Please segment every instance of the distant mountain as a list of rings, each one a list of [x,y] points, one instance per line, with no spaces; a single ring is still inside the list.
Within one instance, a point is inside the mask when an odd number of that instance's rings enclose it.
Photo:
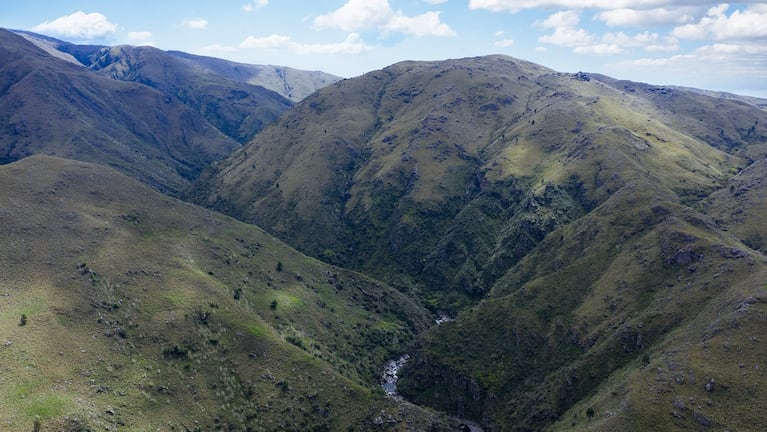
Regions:
[[[404,351],[414,335],[429,326],[429,316],[419,304],[381,282],[305,257],[260,229],[168,197],[103,166],[37,155],[0,167],[0,360],[0,421],[3,431],[172,430],[378,430],[383,423],[391,430],[451,430],[441,416],[385,398],[377,383],[384,363]]]
[[[261,87],[273,91],[294,102],[298,102],[315,91],[341,79],[340,77],[320,71],[306,71],[282,66],[239,63],[213,57],[200,56],[178,51],[162,51],[147,47],[137,47],[123,46],[115,47],[74,44],[46,36],[26,31],[16,31],[32,42],[49,51],[52,55],[99,70],[113,63],[120,63],[119,69],[124,72],[118,72],[117,76],[121,79],[133,79],[143,72],[134,69],[141,69],[148,63],[155,61],[163,55],[174,57],[193,67],[184,73],[201,75],[214,74],[217,80],[234,81]],[[154,54],[149,54],[139,63],[136,58],[141,52],[149,49],[154,50]],[[122,58],[120,51],[113,53],[114,49],[131,51],[124,54],[127,58]],[[171,61],[163,57],[166,69]],[[124,74],[125,69],[134,71]]]
[[[761,211],[767,208],[763,184],[767,151],[767,112],[736,98],[711,97],[698,91],[617,80],[599,75],[561,73],[513,58],[492,56],[435,62],[404,62],[323,88],[300,103],[242,148],[204,173],[192,192],[197,201],[257,224],[309,254],[380,277],[436,308],[449,311],[456,318],[426,332],[400,380],[402,391],[410,400],[478,421],[493,430],[695,430],[708,427],[734,430],[767,424],[767,417],[755,407],[767,401],[760,341],[767,339],[765,227]]]
[[[89,69],[116,80],[136,82],[157,89],[168,97],[175,99],[195,111],[217,128],[240,143],[246,143],[267,124],[274,122],[292,103],[280,95],[261,86],[249,84],[241,80],[231,79],[204,69],[161,50],[151,47],[116,46],[112,47],[73,44],[27,32],[19,33],[54,56],[75,60]]]
[[[178,51],[168,51],[168,53],[205,70],[230,79],[264,87],[278,93],[294,102],[299,102],[317,90],[340,80],[340,77],[320,71],[306,71],[283,66],[263,65],[256,65],[234,62],[212,57],[198,56]]]
[[[240,145],[223,133],[199,114],[169,95],[146,85],[112,79],[51,55],[17,34],[0,29],[0,153],[0,162],[7,163],[35,154],[45,154],[110,165],[160,190],[176,194],[209,163],[228,154]]]

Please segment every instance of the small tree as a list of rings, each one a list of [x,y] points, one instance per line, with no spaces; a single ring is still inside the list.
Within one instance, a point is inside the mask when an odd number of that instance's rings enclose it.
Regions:
[[[278,261],[277,265],[276,266],[276,271],[278,272],[282,272],[283,268],[283,265],[281,261]]]
[[[278,303],[276,299],[275,299],[271,302],[270,307],[271,310],[276,310],[278,305]]]
[[[21,314],[21,315],[18,326],[25,326],[27,323],[27,318],[26,314]]]
[[[594,407],[590,407],[586,410],[586,414],[589,419],[590,419],[594,416],[595,412],[593,408]]]

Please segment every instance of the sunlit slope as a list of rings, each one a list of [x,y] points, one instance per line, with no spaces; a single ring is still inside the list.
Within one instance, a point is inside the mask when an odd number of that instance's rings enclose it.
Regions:
[[[307,258],[257,228],[162,195],[110,169],[99,166],[39,155],[0,167],[0,296],[0,369],[0,423],[5,431],[31,431],[38,421],[43,430],[339,430],[372,428],[376,417],[396,418],[395,430],[422,430],[442,424],[438,417],[407,405],[396,405],[385,399],[376,382],[384,362],[406,350],[415,333],[429,326],[430,318],[419,305],[381,282]]]
[[[404,286],[420,286],[436,307],[457,309],[486,295],[495,282],[552,231],[584,216],[631,180],[643,178],[663,193],[672,193],[681,204],[691,204],[728,185],[728,181],[758,155],[767,135],[765,113],[752,105],[676,90],[660,99],[657,88],[648,86],[630,91],[582,74],[563,74],[510,57],[492,56],[439,62],[406,62],[332,85],[306,99],[250,143],[205,174],[191,195],[199,202],[256,223],[305,252],[356,268]]]

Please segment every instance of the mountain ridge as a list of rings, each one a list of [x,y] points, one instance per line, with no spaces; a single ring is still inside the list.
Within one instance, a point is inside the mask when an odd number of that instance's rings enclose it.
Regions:
[[[404,62],[326,87],[305,100],[242,148],[204,173],[192,193],[197,202],[258,224],[309,254],[383,278],[405,292],[423,299],[433,310],[447,310],[455,319],[425,332],[400,378],[400,391],[409,400],[476,421],[492,430],[609,430],[629,427],[689,430],[714,425],[738,429],[766,421],[748,402],[749,377],[763,378],[762,368],[741,376],[738,365],[759,354],[756,341],[766,336],[760,324],[767,315],[761,305],[765,296],[764,228],[761,224],[763,161],[767,153],[767,112],[746,101],[713,97],[684,89],[624,81],[586,73],[561,73],[510,57],[490,56],[433,62]],[[726,345],[735,340],[741,355],[713,348]],[[738,327],[723,328],[728,319],[738,321]],[[657,377],[658,385],[641,384]],[[756,401],[767,397],[757,390]]]
[[[307,71],[283,66],[271,65],[258,65],[235,62],[213,57],[196,55],[180,51],[172,50],[167,51],[159,50],[168,55],[180,59],[190,65],[228,80],[262,87],[275,92],[294,102],[298,102],[316,90],[342,78],[320,71]],[[10,30],[29,40],[54,55],[76,64],[91,68],[101,69],[104,65],[98,65],[98,57],[94,57],[97,53],[122,47],[132,50],[139,50],[153,47],[146,46],[142,47],[128,45],[112,46],[75,44],[47,36],[27,31],[17,30]]]
[[[152,429],[167,426],[182,429],[447,430],[457,425],[445,415],[469,419],[490,430],[750,430],[767,423],[759,402],[767,399],[762,342],[767,336],[767,231],[764,216],[767,205],[767,114],[758,99],[619,80],[599,74],[558,72],[530,62],[500,55],[427,62],[406,61],[316,90],[250,138],[261,125],[241,119],[252,113],[246,102],[233,113],[237,127],[225,127],[218,110],[247,85],[214,73],[250,76],[229,63],[142,47],[66,46],[94,71],[50,55],[56,40],[36,44],[0,30],[3,118],[0,215],[2,236],[0,329],[7,338],[0,351],[7,391],[0,392],[0,417],[14,430]],[[386,398],[376,382],[384,362],[408,353],[411,358],[399,372],[398,392],[416,405]],[[158,193],[102,165],[111,166],[155,188],[264,227],[267,231]]]
[[[0,73],[3,77],[3,86],[0,90],[1,120],[4,126],[0,132],[0,159],[6,163],[34,154],[42,153],[102,163],[116,167],[160,190],[177,194],[209,163],[230,153],[240,145],[193,111],[152,88],[134,83],[118,81],[91,73],[81,66],[53,57],[24,38],[6,30],[0,30],[0,36],[3,40]]]

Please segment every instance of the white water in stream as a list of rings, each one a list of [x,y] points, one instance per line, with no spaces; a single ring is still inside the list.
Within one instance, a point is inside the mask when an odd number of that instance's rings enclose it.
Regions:
[[[384,368],[382,376],[382,388],[387,395],[395,399],[401,399],[401,396],[398,395],[396,387],[398,379],[398,373],[402,366],[404,366],[410,357],[407,353],[398,359],[389,361]]]
[[[407,362],[410,358],[409,354],[405,354],[398,359],[389,361],[385,366],[382,374],[381,385],[387,396],[400,401],[404,399],[397,392],[398,372]],[[462,431],[479,432],[483,432],[483,429],[478,425],[472,422],[465,420],[461,420]],[[436,320],[437,326],[452,319],[442,313]]]

